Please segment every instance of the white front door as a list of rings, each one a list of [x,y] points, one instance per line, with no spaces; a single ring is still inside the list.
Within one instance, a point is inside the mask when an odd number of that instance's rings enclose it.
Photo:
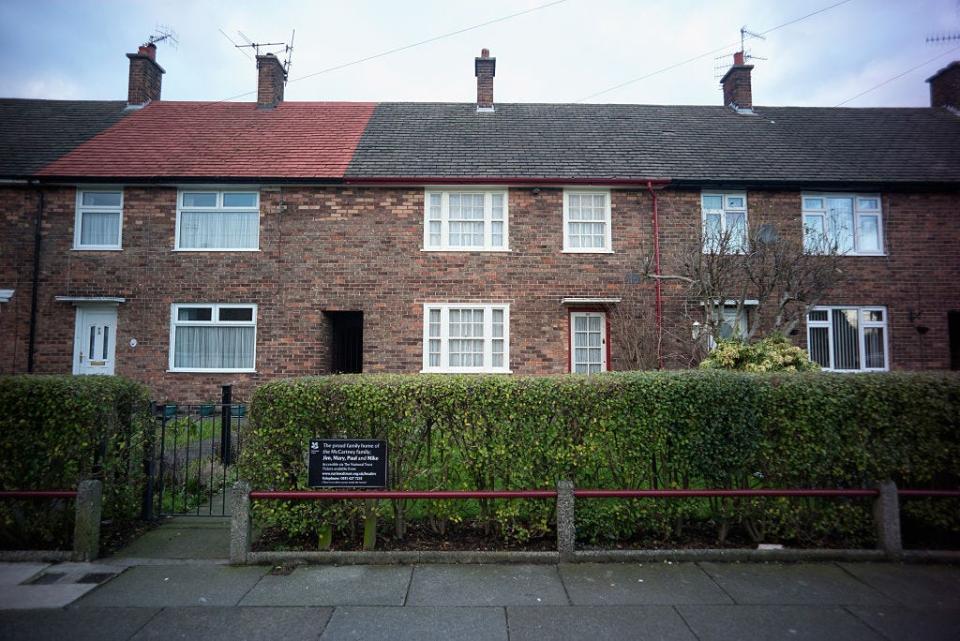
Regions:
[[[73,374],[89,374],[114,375],[115,349],[117,337],[117,308],[108,306],[89,306],[85,307],[77,307]]]
[[[607,371],[606,319],[605,312],[573,312],[570,314],[571,324],[570,340],[571,360],[571,371],[575,373],[595,373]]]

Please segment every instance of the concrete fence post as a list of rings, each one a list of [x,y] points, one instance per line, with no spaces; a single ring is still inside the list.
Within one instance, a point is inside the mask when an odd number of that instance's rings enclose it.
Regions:
[[[557,505],[556,510],[557,532],[557,548],[561,562],[570,562],[574,558],[576,534],[575,529],[575,508],[574,485],[570,480],[562,480],[557,483]]]
[[[878,484],[879,493],[874,501],[873,512],[874,519],[877,530],[878,548],[885,552],[889,558],[899,558],[902,554],[902,547],[899,504],[899,498],[896,484],[889,480]]]
[[[74,538],[72,559],[76,561],[92,561],[98,557],[99,551],[100,530],[102,510],[102,483],[98,480],[84,480],[79,483],[76,497]]]
[[[230,543],[230,563],[235,565],[240,564],[246,564],[251,546],[251,527],[250,496],[251,486],[247,481],[239,480],[233,485],[231,500],[232,509]]]

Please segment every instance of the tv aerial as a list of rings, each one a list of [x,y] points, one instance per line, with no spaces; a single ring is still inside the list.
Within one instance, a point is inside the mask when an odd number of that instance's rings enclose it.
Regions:
[[[243,49],[253,49],[256,56],[269,54],[274,55],[282,55],[284,58],[282,65],[284,72],[284,82],[286,82],[292,62],[292,57],[295,34],[295,29],[292,31],[289,43],[283,42],[256,42],[252,40],[241,31],[236,31],[245,44],[237,44],[221,29],[220,31],[236,48],[249,57]]]
[[[176,49],[178,46],[179,42],[177,34],[170,26],[157,24],[153,34],[148,39],[147,44],[151,44],[156,45],[157,43],[164,42]]]
[[[767,58],[757,56],[752,54],[750,50],[746,48],[746,40],[753,38],[761,40],[766,40],[765,36],[759,33],[751,31],[745,25],[740,28],[740,49],[736,52],[714,58],[714,79],[718,80],[724,76],[731,66],[738,64],[746,64],[746,60],[767,60]]]

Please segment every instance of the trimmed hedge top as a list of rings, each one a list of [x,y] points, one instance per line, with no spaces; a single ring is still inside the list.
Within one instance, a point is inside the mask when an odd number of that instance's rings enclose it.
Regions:
[[[435,489],[551,488],[559,479],[572,478],[578,487],[615,488],[698,487],[861,487],[889,477],[908,487],[958,481],[960,473],[960,376],[943,373],[895,373],[844,375],[818,372],[759,374],[723,371],[613,373],[595,376],[528,377],[423,375],[337,376],[283,380],[266,383],[255,391],[251,409],[252,424],[244,439],[240,473],[258,489],[307,487],[306,453],[310,436],[387,439],[392,488]]]

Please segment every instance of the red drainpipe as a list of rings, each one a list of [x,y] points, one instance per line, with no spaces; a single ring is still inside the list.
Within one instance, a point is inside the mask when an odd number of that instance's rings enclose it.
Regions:
[[[658,200],[656,191],[654,191],[652,181],[648,181],[647,186],[649,192],[652,198],[652,216],[654,243],[654,272],[656,277],[655,282],[655,312],[657,336],[657,353],[658,369],[663,369],[662,336],[663,327],[662,308],[662,286],[660,277],[661,269],[658,212]]]

